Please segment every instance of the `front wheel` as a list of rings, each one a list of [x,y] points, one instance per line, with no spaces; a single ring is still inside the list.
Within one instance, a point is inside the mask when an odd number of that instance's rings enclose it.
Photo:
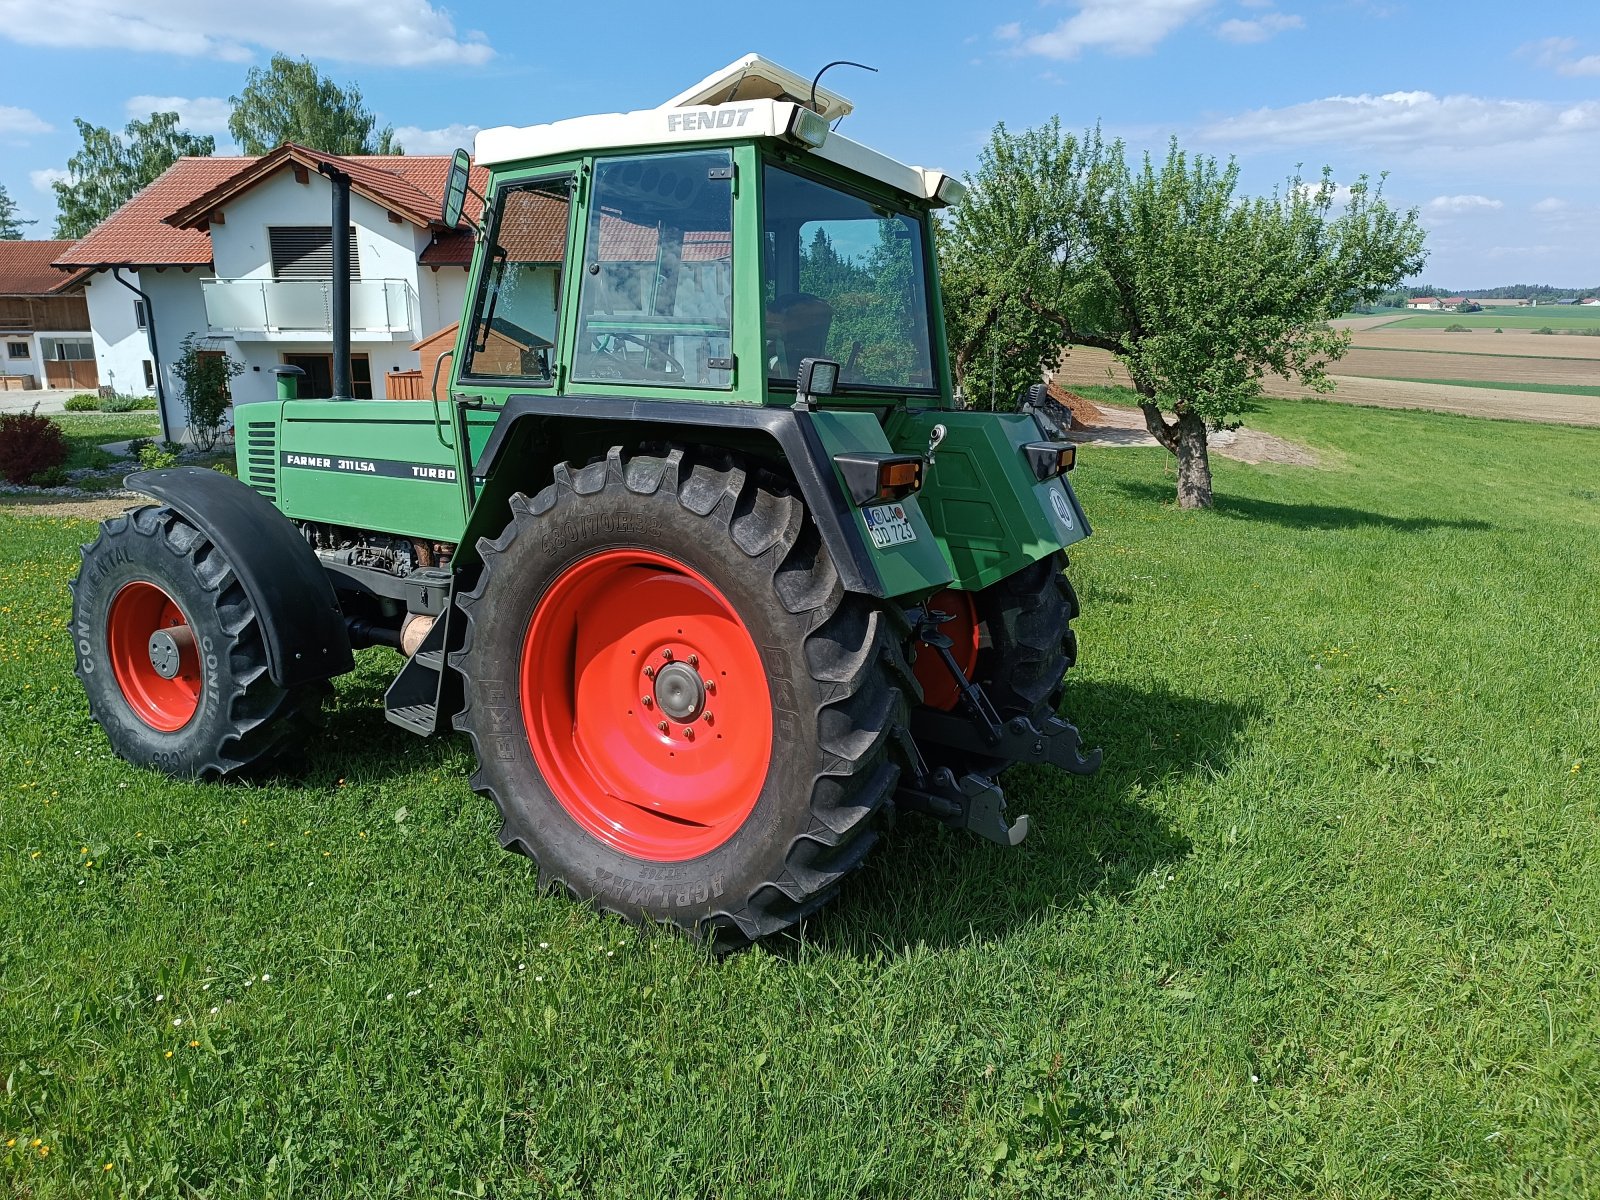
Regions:
[[[903,631],[889,609],[846,592],[799,499],[782,480],[727,456],[683,451],[629,456],[614,448],[605,459],[575,470],[563,467],[537,497],[515,496],[511,523],[497,540],[479,542],[483,575],[460,603],[467,624],[464,647],[452,660],[465,677],[466,706],[457,722],[473,739],[479,766],[473,782],[502,812],[501,842],[536,860],[542,880],[636,921],[666,922],[726,945],[751,940],[792,924],[828,900],[876,841],[874,816],[889,802],[898,777],[890,736],[905,721]]]
[[[146,506],[107,521],[94,543],[83,547],[80,572],[72,584],[76,672],[86,692],[91,713],[120,757],[181,777],[217,778],[268,761],[302,738],[314,722],[327,688],[322,682],[281,689],[269,676],[260,615],[239,583],[225,553],[173,508]]]

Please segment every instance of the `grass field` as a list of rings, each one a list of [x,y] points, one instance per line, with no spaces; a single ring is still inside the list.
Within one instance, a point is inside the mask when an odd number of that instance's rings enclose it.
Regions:
[[[491,806],[470,794],[462,741],[417,742],[381,718],[392,652],[364,651],[301,775],[230,787],[171,783],[111,759],[71,675],[66,583],[92,526],[0,514],[11,566],[0,583],[0,1192],[18,1196],[960,1197],[1582,1197],[1600,1192],[1600,698],[1599,431],[1272,400],[1250,415],[1250,425],[1329,451],[1330,470],[1216,463],[1217,511],[1177,512],[1164,451],[1084,448],[1074,477],[1097,532],[1073,557],[1085,614],[1065,708],[1107,752],[1101,774],[1079,781],[1022,768],[1008,777],[1014,810],[1033,814],[1033,837],[1010,852],[904,819],[837,903],[796,937],[715,963],[694,947],[534,894],[530,864],[497,850]]]
[[[1559,330],[1600,330],[1600,307],[1540,306],[1532,309],[1502,309],[1463,314],[1443,312],[1408,315],[1385,327],[1389,329],[1441,329],[1454,324],[1464,325],[1473,329],[1491,329],[1499,327],[1509,331],[1531,331],[1546,327]]]
[[[1543,394],[1572,395],[1600,397],[1600,386],[1594,386],[1515,381],[1471,380],[1461,379],[1418,379],[1399,379],[1398,382],[1421,383],[1533,392]]]
[[[148,412],[134,412],[125,414],[81,413],[64,413],[55,415],[53,419],[62,427],[71,448],[66,465],[68,469],[86,465],[93,449],[102,445],[144,437],[155,439],[160,437],[159,419],[156,414]]]

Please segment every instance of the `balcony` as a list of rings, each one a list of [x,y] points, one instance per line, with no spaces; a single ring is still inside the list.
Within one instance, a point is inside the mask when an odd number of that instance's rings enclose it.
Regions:
[[[278,280],[249,278],[211,280],[202,284],[209,332],[233,336],[237,340],[314,340],[331,336],[331,282],[326,280]],[[418,300],[415,290],[404,280],[364,279],[351,281],[350,324],[352,335],[358,339],[409,340],[416,336]]]

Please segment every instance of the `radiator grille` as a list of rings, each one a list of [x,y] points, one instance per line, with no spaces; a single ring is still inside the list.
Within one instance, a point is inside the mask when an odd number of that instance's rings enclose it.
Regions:
[[[277,423],[273,421],[251,421],[246,423],[245,436],[245,459],[243,465],[246,482],[265,497],[275,502],[277,498],[276,484],[277,462]]]

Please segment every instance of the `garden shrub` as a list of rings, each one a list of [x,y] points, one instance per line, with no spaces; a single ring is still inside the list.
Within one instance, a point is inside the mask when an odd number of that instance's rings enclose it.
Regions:
[[[26,484],[36,475],[62,465],[68,456],[69,447],[61,426],[38,414],[36,404],[32,412],[0,414],[0,474],[7,482],[18,485]]]
[[[139,402],[138,398],[130,396],[118,396],[107,397],[100,403],[101,411],[108,413],[126,413],[135,411]]]
[[[171,442],[159,447],[152,443],[142,448],[138,456],[141,467],[146,470],[153,470],[169,468],[175,466],[177,462],[177,454],[166,448]]]
[[[244,364],[191,333],[180,344],[180,354],[172,369],[178,380],[188,417],[188,424],[195,448],[204,453],[213,448],[228,425],[231,400],[230,381],[244,371]]]
[[[70,481],[64,468],[56,466],[36,473],[29,481],[31,486],[46,488],[66,486]]]
[[[1470,327],[1464,325],[1459,323],[1453,323],[1444,327],[1444,332],[1471,332]]]
[[[130,440],[127,444],[124,456],[137,459],[142,454],[143,450],[154,445],[153,439],[146,437],[139,437]]]
[[[136,397],[133,411],[157,411],[159,408],[159,402],[157,397],[153,395]]]
[[[102,403],[98,396],[90,394],[78,394],[67,399],[63,406],[66,412],[75,412],[99,411]]]
[[[77,466],[84,469],[97,470],[102,470],[107,468],[116,460],[113,455],[98,447],[91,447],[79,454]]]

